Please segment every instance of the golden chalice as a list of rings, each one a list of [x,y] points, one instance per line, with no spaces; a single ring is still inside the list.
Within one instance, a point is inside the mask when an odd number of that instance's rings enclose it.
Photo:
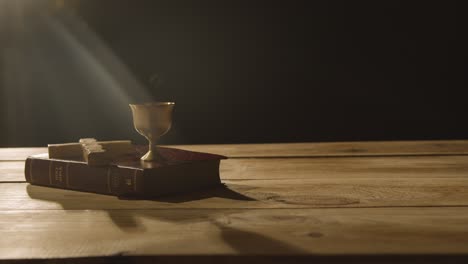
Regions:
[[[129,104],[132,111],[134,127],[138,133],[147,138],[149,142],[149,150],[145,155],[141,157],[141,160],[146,161],[154,161],[160,159],[156,149],[156,142],[161,136],[168,132],[172,124],[172,115],[175,104],[174,102],[151,102],[153,103],[135,104]]]

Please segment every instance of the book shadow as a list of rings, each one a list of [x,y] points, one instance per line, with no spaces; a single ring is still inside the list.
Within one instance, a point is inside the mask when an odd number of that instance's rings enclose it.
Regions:
[[[213,187],[190,192],[181,194],[170,195],[153,197],[145,197],[119,196],[118,198],[121,200],[142,200],[162,202],[169,203],[183,203],[193,201],[201,200],[211,198],[220,198],[232,200],[243,201],[256,201],[256,199],[250,197],[242,194],[231,189],[223,184],[218,186]]]
[[[176,210],[169,208],[159,208],[161,207],[136,209],[130,208],[95,209],[96,200],[92,199],[79,201],[80,195],[76,195],[76,199],[64,199],[64,197],[45,191],[49,187],[44,187],[31,185],[27,185],[27,193],[31,199],[35,199],[57,203],[65,210],[78,210],[76,209],[101,211],[106,213],[111,221],[122,231],[128,233],[139,233],[154,232],[154,230],[150,230],[144,222],[150,220],[169,222],[184,224],[210,223],[214,229],[219,230],[219,237],[236,252],[247,254],[266,253],[279,252],[283,254],[306,254],[303,250],[283,242],[252,231],[242,230],[233,226],[230,219],[230,215],[245,212],[246,209],[218,208],[199,208],[187,206],[184,210]],[[215,197],[246,202],[256,200],[231,189],[224,185],[219,187],[197,191],[185,194],[157,197],[141,200],[134,197],[118,197],[122,200],[134,200],[150,202],[155,202],[174,203],[181,204],[187,202],[207,199]]]
[[[173,222],[187,222],[206,221],[215,218],[220,215],[241,211],[244,209],[215,208],[203,208],[203,210],[197,210],[190,202],[203,200],[213,198],[219,198],[238,201],[254,201],[256,200],[231,189],[225,185],[221,185],[214,187],[182,194],[178,194],[155,197],[139,197],[125,196],[117,197],[122,203],[122,207],[112,202],[110,208],[103,208],[96,203],[98,203],[91,193],[63,190],[58,191],[63,193],[57,194],[58,189],[28,184],[26,188],[28,196],[33,199],[57,203],[65,210],[91,210],[105,212],[116,226],[125,232],[140,232],[144,231],[144,226],[141,222],[141,217],[151,218],[164,221]],[[144,206],[137,206],[136,208],[130,205],[133,201]],[[161,203],[168,203],[168,207],[161,207]],[[170,206],[170,204],[180,204],[175,208]],[[187,206],[178,211],[185,202]],[[112,196],[103,196],[107,198],[114,199]],[[154,202],[154,207],[150,204]]]

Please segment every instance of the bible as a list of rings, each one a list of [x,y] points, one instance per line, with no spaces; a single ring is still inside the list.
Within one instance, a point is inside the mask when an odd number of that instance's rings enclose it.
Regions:
[[[41,154],[28,157],[25,164],[25,179],[30,184],[117,196],[146,197],[151,197],[188,192],[210,187],[221,185],[219,170],[220,161],[227,158],[219,155],[162,147],[158,147],[158,152],[161,157],[161,161],[142,162],[139,158],[145,150],[136,148],[135,155],[128,156],[112,162],[105,166],[89,166],[84,160],[76,159],[59,159],[49,158],[49,154]]]

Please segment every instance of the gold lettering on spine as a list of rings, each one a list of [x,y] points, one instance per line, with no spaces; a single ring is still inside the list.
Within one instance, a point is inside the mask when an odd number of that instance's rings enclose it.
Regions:
[[[59,165],[60,166],[56,166],[54,170],[55,171],[54,175],[54,179],[56,183],[57,182],[63,183],[64,174],[63,169],[63,167]]]
[[[108,167],[107,172],[107,178],[108,192],[111,193],[112,193],[111,188],[111,169],[112,168]]]
[[[53,161],[50,161],[49,166],[49,184],[53,185],[52,184],[52,167]]]

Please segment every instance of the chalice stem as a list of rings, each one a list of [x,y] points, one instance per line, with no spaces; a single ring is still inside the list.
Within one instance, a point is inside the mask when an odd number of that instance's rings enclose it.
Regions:
[[[159,159],[159,154],[157,150],[156,144],[151,140],[149,140],[149,144],[148,151],[142,158],[141,156],[141,160],[148,161],[154,161]]]
[[[149,140],[149,152],[156,153],[157,150],[156,145],[152,140]]]

